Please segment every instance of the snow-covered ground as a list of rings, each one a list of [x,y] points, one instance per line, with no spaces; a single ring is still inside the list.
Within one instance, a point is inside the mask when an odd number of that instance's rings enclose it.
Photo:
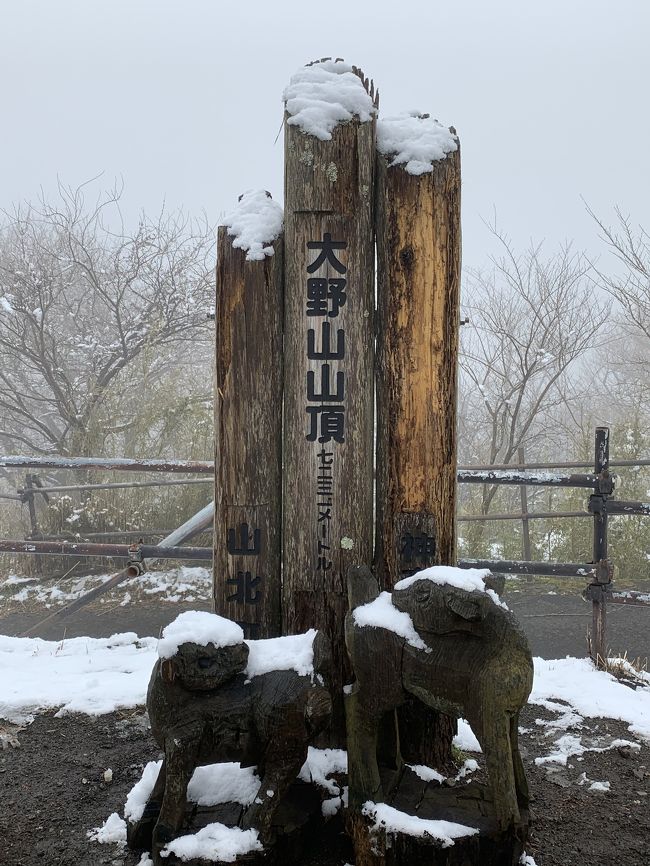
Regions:
[[[143,705],[151,670],[159,654],[159,639],[124,632],[108,638],[77,637],[56,642],[33,638],[0,637],[0,718],[10,725],[0,725],[0,736],[11,746],[12,725],[26,725],[41,711],[56,710],[58,715],[75,712],[96,716],[114,711]],[[650,674],[635,672],[620,659],[618,666],[627,677],[627,684],[608,673],[597,670],[588,659],[565,658],[552,661],[535,658],[535,678],[529,703],[540,708],[540,718],[525,722],[536,727],[543,744],[534,764],[552,772],[564,770],[569,760],[582,761],[585,753],[621,749],[637,754],[641,743],[650,743]],[[226,801],[250,802],[260,781],[251,768],[243,770],[236,765],[215,765],[197,770],[189,793],[192,800],[205,805]],[[320,788],[323,816],[330,817],[347,804],[347,755],[340,750],[311,750],[299,778]],[[219,855],[222,860],[259,848],[257,838],[218,824],[211,824],[197,833],[175,840],[174,854],[190,857]],[[183,568],[145,575],[130,582],[133,592],[150,592],[170,600],[177,596],[210,592],[210,576],[205,568]],[[474,828],[416,819],[382,804],[367,803],[365,812],[379,826],[401,832],[428,833],[447,845]],[[158,767],[155,761],[146,766],[141,780],[132,790],[121,813],[110,814],[102,826],[90,831],[90,838],[99,843],[125,843],[127,820],[135,820],[154,782]],[[455,745],[472,756],[467,758],[454,783],[466,783],[481,764],[480,746],[469,725],[461,719]],[[594,796],[610,796],[610,781],[591,772],[581,774],[575,783]],[[13,577],[2,584],[5,595],[44,592],[43,584],[35,584]],[[625,724],[630,739],[612,735],[586,722],[591,719],[615,719]],[[48,596],[53,604],[64,603],[90,587],[72,585]],[[448,782],[435,768],[418,766],[411,769],[425,781]],[[277,662],[273,641],[260,641],[261,656]],[[311,652],[311,639],[291,650],[292,657]],[[86,579],[98,583],[106,576]]]
[[[95,715],[144,704],[148,680],[157,655],[157,638],[139,637],[134,633],[125,633],[106,638],[77,637],[56,642],[33,638],[0,637],[0,717],[15,722],[29,721],[30,715],[41,710],[58,708],[59,713],[80,712]],[[640,687],[632,689],[608,673],[597,670],[590,660],[571,658],[550,661],[537,658],[535,662],[535,679],[529,702],[543,707],[556,715],[556,721],[547,723],[550,730],[560,731],[570,727],[578,729],[583,719],[601,717],[621,720],[627,724],[630,734],[650,741],[650,674],[639,673]],[[459,746],[468,750],[466,726],[461,726]]]
[[[60,715],[75,712],[98,715],[143,704],[151,669],[158,656],[158,639],[127,633],[104,639],[85,637],[58,642],[0,636],[0,718],[17,725],[26,724],[40,711],[56,709]],[[535,678],[530,703],[539,706],[543,717],[535,720],[543,739],[542,756],[536,759],[536,764],[563,767],[570,756],[579,761],[586,752],[625,748],[636,751],[639,742],[650,742],[650,675],[639,673],[635,690],[584,659],[567,658],[554,661],[535,659]],[[347,755],[340,750],[311,750],[300,777],[315,784],[321,791],[323,816],[330,817],[348,802],[345,778]],[[189,796],[201,803],[219,802],[224,796],[243,802],[249,801],[258,781],[253,771],[227,765],[199,768]],[[200,832],[174,842],[188,857],[217,851],[223,858],[257,848],[257,839],[228,831],[223,825],[211,824]],[[110,814],[103,825],[91,831],[91,838],[100,843],[124,843],[127,820],[137,818],[138,807],[144,802],[158,770],[155,762],[145,768],[142,780],[133,788],[122,814]],[[455,782],[467,782],[482,760],[478,744],[468,724],[461,722],[455,745],[471,753]],[[446,844],[469,829],[455,826],[408,823],[409,832],[434,834]],[[588,729],[587,719],[617,719],[626,724],[630,737],[624,740]],[[367,812],[380,826],[402,828],[408,816],[387,811],[389,807],[368,803]],[[578,783],[595,796],[609,796],[609,780],[582,774]],[[422,779],[437,779],[436,769],[420,766],[412,768]]]
[[[212,572],[206,568],[182,566],[163,571],[151,571],[125,581],[102,597],[105,604],[126,606],[146,597],[170,603],[208,601],[212,598]],[[0,603],[5,611],[38,605],[39,609],[65,605],[108,580],[113,573],[80,577],[71,576],[55,580],[28,578],[11,574],[0,583]]]

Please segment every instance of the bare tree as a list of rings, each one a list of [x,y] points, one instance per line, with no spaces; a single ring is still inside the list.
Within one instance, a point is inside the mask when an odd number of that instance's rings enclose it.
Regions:
[[[594,266],[600,285],[616,302],[616,319],[622,334],[618,351],[611,356],[611,368],[619,381],[622,391],[631,391],[634,395],[633,401],[640,399],[647,407],[650,400],[650,234],[641,226],[634,227],[631,218],[616,207],[616,225],[612,227],[606,224],[588,207],[589,213],[599,227],[601,237],[617,262],[615,273],[605,273],[600,267]]]
[[[593,345],[607,318],[608,306],[598,299],[590,275],[590,262],[566,245],[553,255],[544,257],[540,246],[531,246],[521,255],[516,255],[508,238],[491,228],[502,247],[502,256],[493,260],[490,272],[470,272],[464,304],[471,322],[461,332],[462,395],[467,417],[463,425],[469,436],[469,449],[474,458],[491,465],[511,463],[524,443],[530,448],[542,439],[549,445],[549,418],[576,396],[570,374]],[[487,514],[498,488],[486,485],[482,490],[480,513]]]
[[[191,346],[196,359],[201,343],[207,341],[206,312],[212,301],[213,232],[182,215],[163,212],[155,221],[142,215],[134,232],[125,230],[119,208],[120,190],[112,190],[87,203],[88,184],[74,190],[60,185],[58,201],[17,207],[6,215],[0,231],[0,369],[0,446],[24,452],[83,455],[102,445],[105,436],[130,428],[144,386],[150,388],[180,362],[180,346]]]
[[[589,209],[588,211],[599,227],[603,239],[611,252],[623,267],[619,276],[607,276],[597,269],[601,284],[615,299],[625,313],[628,330],[640,336],[650,343],[650,236],[642,226],[634,227],[629,216],[625,216],[620,209],[616,207],[617,227],[608,226]]]

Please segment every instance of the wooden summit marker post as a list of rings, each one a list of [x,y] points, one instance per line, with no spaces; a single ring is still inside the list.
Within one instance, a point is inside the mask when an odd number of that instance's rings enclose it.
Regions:
[[[293,77],[285,93],[285,263],[283,602],[283,632],[292,633],[315,627],[323,630],[331,640],[333,656],[334,739],[344,738],[343,685],[350,680],[342,630],[347,604],[345,577],[349,565],[372,560],[373,416],[373,315],[374,311],[373,176],[375,146],[374,89],[358,70],[341,62],[324,61],[305,68]],[[326,108],[322,118],[303,110],[314,88],[321,89],[325,103],[330,98],[338,115],[335,120]],[[345,122],[341,123],[341,107],[338,100],[350,108]]]
[[[214,611],[240,623],[248,639],[272,637],[281,634],[280,600],[281,448],[283,237],[261,238],[235,234],[258,211],[263,224],[281,232],[282,210],[264,191],[243,195],[231,218],[233,238],[225,226],[219,226],[217,252],[215,427]]]
[[[446,129],[427,115],[379,121],[377,167],[378,332],[377,351],[377,496],[375,570],[382,588],[390,591],[397,581],[423,568],[436,564],[454,565],[456,561],[455,523],[456,501],[456,417],[461,255],[460,205],[460,153],[455,131]],[[401,738],[402,752],[406,761],[442,768],[450,763],[455,721],[412,702],[402,707],[400,727],[409,733]],[[430,159],[410,158],[408,137],[430,145]]]

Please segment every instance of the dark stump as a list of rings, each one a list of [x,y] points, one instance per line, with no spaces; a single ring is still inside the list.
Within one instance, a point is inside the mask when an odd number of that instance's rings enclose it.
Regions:
[[[272,827],[274,842],[263,851],[239,857],[236,863],[257,864],[267,866],[293,866],[312,861],[315,852],[323,850],[340,852],[341,862],[352,862],[354,857],[351,845],[344,835],[344,823],[341,812],[326,821],[322,816],[322,793],[313,785],[297,779],[283,799],[275,814]],[[188,804],[180,835],[195,833],[210,824],[218,822],[230,827],[240,826],[245,810],[239,803],[227,803],[209,807]],[[220,866],[223,861],[199,859],[181,861],[172,854],[163,859],[166,866]]]
[[[407,767],[387,803],[400,811],[427,820],[443,820],[478,828],[478,834],[456,839],[453,845],[443,848],[443,843],[428,836],[419,837],[383,830],[373,831],[374,821],[357,812],[350,812],[347,821],[348,831],[353,840],[356,856],[356,866],[462,866],[516,866],[524,850],[530,821],[528,810],[521,809],[521,823],[517,830],[499,831],[490,787],[481,781],[459,782],[452,786],[435,782],[425,782]]]

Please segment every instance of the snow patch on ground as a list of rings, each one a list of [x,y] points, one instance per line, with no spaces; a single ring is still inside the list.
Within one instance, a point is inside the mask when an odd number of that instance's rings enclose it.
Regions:
[[[91,715],[98,715],[144,704],[148,682],[156,656],[156,638],[139,639],[135,633],[124,633],[101,639],[85,637],[66,639],[59,642],[47,641],[37,638],[19,638],[0,636],[0,717],[19,724],[33,720],[33,713],[59,707],[58,716],[68,712],[82,712]]]
[[[479,829],[452,822],[441,820],[425,820],[405,813],[385,804],[378,804],[368,801],[363,805],[362,813],[374,821],[373,831],[383,830],[387,833],[399,833],[419,837],[427,835],[441,841],[443,848],[453,846],[455,839],[477,834]]]
[[[392,595],[388,592],[382,592],[377,598],[370,602],[354,609],[353,616],[355,624],[360,627],[372,626],[386,629],[406,639],[407,643],[416,648],[427,650],[427,646],[415,630],[410,616],[405,612],[399,611],[392,603]]]
[[[377,151],[391,159],[390,166],[402,165],[408,174],[419,175],[432,172],[434,162],[444,159],[448,153],[458,150],[457,137],[446,127],[430,116],[414,111],[391,117],[379,118],[377,124]]]
[[[212,574],[206,567],[181,566],[167,571],[151,571],[127,580],[106,593],[101,599],[125,606],[139,601],[142,596],[156,596],[156,600],[172,603],[180,601],[209,601],[212,596]],[[110,579],[111,573],[81,577],[69,576],[53,582],[49,580],[39,580],[11,575],[0,584],[0,601],[5,605],[39,604],[47,608],[65,605]],[[14,586],[20,588],[16,593]]]
[[[590,659],[567,658],[558,660],[534,659],[534,681],[529,703],[541,705],[551,710],[553,699],[563,701],[570,706],[561,708],[566,712],[568,708],[580,722],[584,717],[617,719],[627,723],[629,732],[650,741],[650,688],[641,686],[634,690],[621,683],[612,675],[597,669]]]
[[[582,786],[588,783],[589,787],[588,790],[593,791],[600,791],[605,792],[610,790],[612,784],[608,781],[595,781],[588,778],[585,772],[582,772],[577,781],[578,786]]]
[[[107,638],[78,637],[55,642],[34,638],[17,638],[0,635],[0,718],[16,724],[32,721],[34,712],[56,708],[60,716],[68,711],[98,715],[145,704],[148,682],[158,653],[172,653],[182,641],[234,640],[242,630],[236,624],[212,614],[201,612],[186,612],[178,617],[170,634],[168,625],[160,642],[154,637],[140,638],[134,633],[117,634]],[[311,630],[305,634],[273,639],[247,642],[250,652],[247,674],[252,677],[274,670],[294,670],[301,675],[313,674],[313,641],[317,631]]]
[[[253,190],[243,194],[234,210],[225,218],[224,223],[228,230],[228,235],[234,237],[233,247],[246,251],[246,261],[259,261],[274,254],[274,249],[270,244],[280,235],[283,225],[283,208],[264,190]]]
[[[122,846],[126,845],[127,830],[126,823],[117,813],[112,813],[106,820],[102,826],[91,830],[87,832],[87,836],[92,840],[100,844],[118,844]]]
[[[580,738],[572,734],[565,734],[554,742],[555,751],[547,756],[535,758],[535,764],[540,765],[554,763],[566,766],[569,758],[573,756],[579,756],[589,751],[596,752],[602,752],[623,747],[636,751],[640,751],[640,745],[632,741],[621,739],[616,739],[605,745],[592,744],[586,746]]]
[[[292,77],[283,95],[288,115],[287,124],[298,126],[304,133],[312,135],[321,140],[331,140],[334,128],[339,124],[351,121],[356,115],[362,123],[370,121],[375,113],[373,102],[360,79],[352,70],[351,66],[341,61],[330,60],[301,68]]]

